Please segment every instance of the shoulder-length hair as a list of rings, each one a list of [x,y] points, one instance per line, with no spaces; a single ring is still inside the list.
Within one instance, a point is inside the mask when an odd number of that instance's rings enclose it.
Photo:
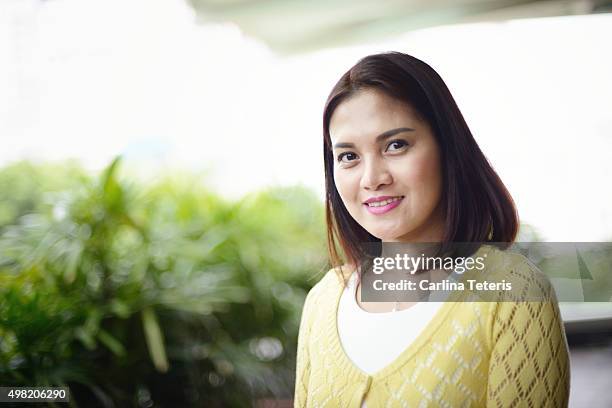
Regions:
[[[323,146],[325,173],[327,238],[330,261],[333,267],[343,264],[336,246],[337,240],[349,264],[355,266],[372,254],[366,247],[369,243],[382,241],[367,231],[352,218],[345,207],[336,188],[333,171],[334,165],[329,129],[331,118],[338,105],[361,90],[375,88],[398,100],[412,105],[418,115],[430,125],[441,153],[443,188],[441,200],[444,204],[445,230],[441,248],[449,249],[452,242],[465,243],[495,242],[504,248],[514,241],[518,230],[519,222],[517,211],[510,194],[476,143],[455,101],[443,80],[428,64],[412,56],[397,51],[367,56],[360,60],[342,76],[333,88],[325,104],[323,116]]]

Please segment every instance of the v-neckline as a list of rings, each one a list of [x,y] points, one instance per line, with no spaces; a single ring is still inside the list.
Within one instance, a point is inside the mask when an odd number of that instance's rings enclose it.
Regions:
[[[338,314],[340,299],[342,295],[343,289],[340,285],[340,289],[334,301],[333,313],[329,315],[333,319],[332,326],[334,328],[332,336],[333,343],[340,351],[342,359],[350,369],[365,378],[370,378],[373,380],[381,379],[392,373],[398,369],[411,359],[425,344],[437,330],[449,312],[456,306],[457,302],[445,301],[444,303],[419,335],[390,363],[374,373],[370,374],[357,367],[347,354],[342,344],[339,333],[338,326]]]
[[[338,314],[340,302],[345,287],[337,284],[338,288],[333,305],[333,312],[329,314],[331,327],[333,327],[332,340],[334,348],[340,350],[341,358],[344,363],[343,365],[367,381],[378,381],[398,370],[415,356],[418,351],[423,348],[433,335],[437,332],[441,325],[452,310],[461,302],[457,301],[465,294],[453,292],[447,297],[444,303],[415,339],[390,363],[372,374],[367,373],[354,364],[346,352],[342,344],[339,333],[338,324]]]

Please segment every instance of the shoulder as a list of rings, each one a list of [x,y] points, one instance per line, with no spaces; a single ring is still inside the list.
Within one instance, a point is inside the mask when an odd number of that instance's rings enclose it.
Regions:
[[[498,282],[505,281],[511,283],[512,289],[506,292],[506,300],[523,301],[545,301],[555,299],[554,289],[548,276],[544,273],[530,260],[520,253],[508,250],[503,250],[491,245],[485,245],[486,262],[485,279],[492,280]]]
[[[310,313],[312,309],[314,309],[313,305],[320,305],[324,300],[332,298],[343,284],[343,279],[347,272],[347,268],[344,266],[339,266],[334,268],[329,269],[308,292],[304,304],[304,313]]]
[[[327,297],[330,293],[334,293],[337,289],[343,285],[343,280],[348,279],[351,273],[347,265],[342,265],[328,270],[312,288],[310,289],[306,298],[306,302],[316,302],[322,297]]]

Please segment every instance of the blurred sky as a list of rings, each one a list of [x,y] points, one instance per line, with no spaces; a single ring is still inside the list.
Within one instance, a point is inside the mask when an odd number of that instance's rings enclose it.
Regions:
[[[449,26],[420,30],[376,44],[327,50],[288,57],[276,55],[256,39],[245,37],[234,24],[197,25],[194,11],[183,0],[51,0],[4,0],[0,2],[0,166],[17,159],[54,160],[77,157],[90,169],[100,169],[118,154],[124,154],[133,167],[147,175],[175,168],[208,169],[210,186],[224,195],[235,197],[263,186],[301,183],[314,189],[323,197],[321,116],[324,100],[337,78],[360,58],[374,52],[396,50],[409,53],[429,63],[445,79],[481,147],[515,197],[522,220],[534,226],[549,241],[595,241],[612,239],[612,78],[612,54],[608,48],[612,32],[612,14],[604,14]]]

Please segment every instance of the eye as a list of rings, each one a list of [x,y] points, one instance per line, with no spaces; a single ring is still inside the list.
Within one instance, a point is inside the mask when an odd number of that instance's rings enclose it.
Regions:
[[[357,158],[357,155],[351,152],[344,152],[340,154],[339,154],[337,158],[338,162],[349,163]]]
[[[403,140],[394,140],[388,144],[386,151],[395,151],[400,150],[409,145],[408,144],[408,143]]]

